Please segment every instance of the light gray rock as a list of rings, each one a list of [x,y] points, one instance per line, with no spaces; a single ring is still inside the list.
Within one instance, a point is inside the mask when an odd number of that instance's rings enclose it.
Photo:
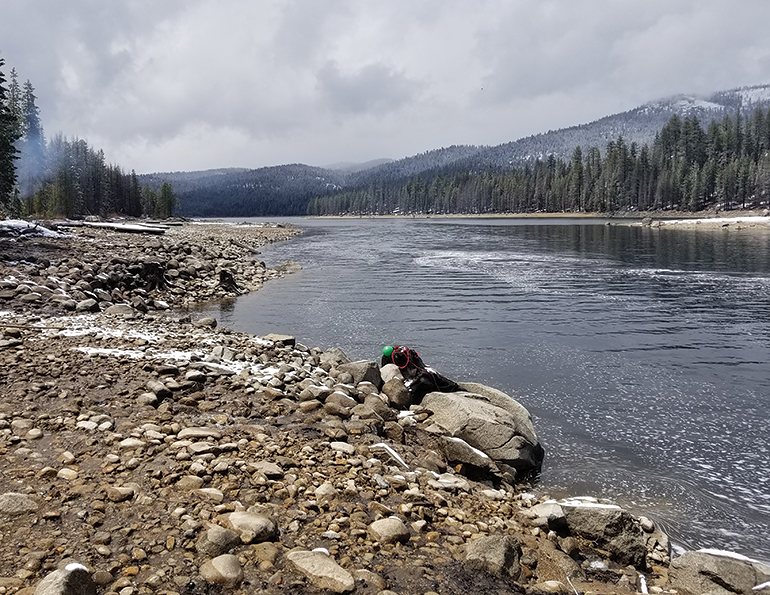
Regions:
[[[138,311],[146,313],[149,309],[148,305],[145,299],[141,296],[136,295],[131,298],[130,303],[131,306]]]
[[[14,434],[21,437],[24,437],[28,431],[34,427],[34,423],[32,420],[23,418],[16,418],[11,423],[11,429]]]
[[[332,450],[348,455],[354,455],[356,451],[355,447],[347,442],[333,441],[329,445]]]
[[[354,385],[363,382],[369,382],[379,389],[382,385],[382,379],[380,375],[379,367],[375,361],[370,360],[368,361],[362,361],[340,364],[336,367],[340,372],[352,374]]]
[[[594,541],[597,546],[610,552],[614,560],[623,565],[631,565],[642,570],[646,568],[647,538],[636,519],[629,513],[618,506],[574,501],[559,502],[570,534],[581,536]]]
[[[332,366],[336,366],[341,364],[350,363],[351,360],[348,357],[341,349],[335,347],[324,351],[319,357],[321,364],[327,364]]]
[[[181,440],[189,439],[196,440],[210,438],[217,439],[217,440],[221,439],[222,435],[220,431],[214,428],[196,427],[190,427],[182,429],[177,435],[177,439]]]
[[[284,472],[278,464],[270,461],[257,461],[249,465],[254,471],[262,473],[269,478],[280,478],[284,476]]]
[[[99,306],[97,301],[92,298],[88,298],[77,303],[75,310],[79,312],[94,312],[99,311]]]
[[[213,317],[203,317],[192,323],[194,326],[201,327],[215,328],[217,325],[217,320]]]
[[[466,548],[465,566],[471,570],[479,570],[498,575],[510,576],[514,580],[518,579],[521,569],[520,563],[521,551],[521,545],[515,537],[508,535],[500,536],[494,535],[480,538],[469,542]]]
[[[252,512],[238,511],[226,515],[226,521],[233,530],[241,534],[241,538],[248,533],[250,543],[256,543],[274,540],[278,535],[278,529],[274,521],[267,516]]]
[[[144,448],[147,444],[147,443],[137,438],[126,438],[118,443],[119,447],[124,450],[131,450]]]
[[[381,392],[387,396],[391,406],[400,410],[408,410],[412,403],[411,396],[408,389],[401,378],[395,377],[384,382]],[[381,371],[390,366],[397,370],[396,366],[392,364],[388,364]]]
[[[710,550],[702,550],[694,552],[687,552],[671,561],[669,569],[669,586],[683,595],[748,595],[765,592],[753,589],[770,581],[770,567],[740,555]]]
[[[369,525],[367,533],[369,538],[380,543],[407,542],[410,536],[410,531],[400,519],[394,517],[390,517],[375,521]]]
[[[447,461],[454,463],[463,463],[483,469],[487,469],[495,473],[497,469],[493,460],[483,452],[473,447],[460,438],[449,436],[442,436],[442,443],[444,455]]]
[[[439,475],[438,479],[432,479],[428,480],[428,485],[433,488],[438,490],[457,491],[464,491],[469,492],[471,489],[470,483],[461,476],[446,473]]]
[[[17,516],[38,511],[39,505],[33,498],[28,495],[14,492],[10,492],[0,495],[0,515],[5,516]]]
[[[292,551],[287,556],[287,560],[292,567],[310,580],[313,585],[320,589],[327,589],[336,593],[345,593],[353,590],[355,586],[354,578],[349,572],[340,566],[328,555],[319,551]]]
[[[335,391],[328,396],[325,400],[325,405],[337,405],[346,408],[351,408],[355,407],[358,403],[355,399],[339,391]]]
[[[380,397],[373,394],[369,394],[364,399],[364,405],[367,406],[377,414],[382,419],[386,421],[394,421],[397,417],[396,412],[389,407]]]
[[[326,505],[331,503],[338,497],[338,491],[331,483],[326,482],[315,488],[315,496],[319,505]]]
[[[572,592],[566,584],[560,581],[554,580],[548,580],[535,584],[532,588],[533,592],[538,593],[549,593],[560,594]]]
[[[163,382],[155,379],[151,379],[146,382],[145,386],[147,389],[158,397],[158,399],[163,399],[171,397],[172,393],[166,386]]]
[[[203,478],[197,476],[191,475],[184,475],[178,480],[176,484],[176,488],[183,491],[190,491],[199,489],[203,487],[204,483]]]
[[[126,317],[133,317],[137,315],[137,311],[128,304],[114,304],[104,310],[104,314],[109,316]]]
[[[202,383],[206,381],[207,376],[204,371],[194,369],[192,370],[188,370],[185,374],[185,380]]]
[[[263,340],[270,341],[275,343],[279,342],[286,346],[293,346],[296,344],[296,340],[294,336],[273,333],[263,336]]]
[[[533,506],[530,510],[531,514],[542,520],[542,524],[546,526],[550,529],[559,532],[564,530],[567,526],[566,520],[564,512],[558,502],[550,500]]]
[[[199,571],[201,575],[208,583],[231,589],[236,588],[243,582],[244,574],[237,557],[231,554],[223,554],[212,559],[206,562],[200,567]]]
[[[212,355],[222,360],[231,361],[235,359],[237,352],[233,349],[227,346],[215,346],[212,351]]]
[[[403,381],[404,379],[400,369],[394,364],[390,363],[380,368],[380,374],[384,384],[393,379],[397,379]]]
[[[538,470],[542,463],[544,452],[538,440],[529,412],[520,404],[500,391],[481,385],[463,384],[464,391],[472,388],[475,392],[429,393],[422,399],[422,406],[434,413],[430,420],[449,436],[460,438],[473,447],[478,449],[495,461],[509,465],[519,471],[527,472]]]
[[[241,540],[239,534],[234,531],[218,525],[210,524],[198,540],[196,544],[196,550],[201,554],[213,558],[226,553],[233,548],[241,545]]]
[[[97,591],[96,585],[86,567],[77,563],[70,563],[63,567],[47,575],[37,586],[34,592],[35,595],[96,595]]]

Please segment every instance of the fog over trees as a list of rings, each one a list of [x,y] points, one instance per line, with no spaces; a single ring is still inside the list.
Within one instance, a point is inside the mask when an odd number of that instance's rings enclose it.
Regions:
[[[20,86],[16,71],[12,68],[7,86],[3,71],[4,61],[0,58],[0,215],[29,218],[34,217],[130,216],[169,216],[177,201],[171,188],[162,200],[142,200],[142,190],[135,172],[126,173],[117,165],[108,163],[103,151],[92,148],[81,138],[68,139],[59,134],[46,141],[34,88],[29,80]]]

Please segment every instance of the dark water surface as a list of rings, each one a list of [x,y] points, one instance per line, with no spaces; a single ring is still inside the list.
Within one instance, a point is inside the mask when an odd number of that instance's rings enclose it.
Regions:
[[[582,221],[487,219],[358,219],[350,220],[287,220],[308,229],[299,239],[267,249],[262,256],[270,266],[289,258],[302,264],[304,270],[217,309],[221,324],[260,336],[272,332],[290,333],[309,346],[340,347],[353,359],[376,359],[385,344],[403,344],[417,349],[425,362],[452,379],[484,382],[509,393],[530,409],[547,456],[537,490],[555,495],[589,495],[608,498],[662,523],[679,547],[718,547],[768,561],[770,554],[770,235],[752,231],[649,229]]]

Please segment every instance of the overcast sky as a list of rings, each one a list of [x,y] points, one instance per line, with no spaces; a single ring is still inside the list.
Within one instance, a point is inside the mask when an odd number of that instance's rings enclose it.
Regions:
[[[39,0],[0,0],[0,52],[7,77],[14,66],[22,83],[29,79],[35,88],[45,132],[86,139],[93,148],[104,148],[108,161],[139,173],[231,167],[256,167],[298,162],[322,166],[339,162],[402,157],[453,144],[495,145],[541,132],[584,123],[677,93],[704,93],[770,82],[770,0]]]

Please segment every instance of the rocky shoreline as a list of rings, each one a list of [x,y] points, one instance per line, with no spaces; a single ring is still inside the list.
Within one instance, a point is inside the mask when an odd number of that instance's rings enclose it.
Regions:
[[[63,236],[15,231],[0,240],[0,593],[347,593],[633,593],[750,593],[770,580],[770,569],[746,559],[713,552],[690,552],[671,561],[668,537],[652,522],[607,503],[583,499],[556,501],[535,497],[518,486],[515,455],[501,454],[447,418],[444,393],[431,393],[420,403],[410,402],[397,372],[372,362],[352,362],[338,349],[323,351],[282,335],[255,337],[216,326],[216,321],[184,310],[195,303],[239,295],[297,268],[293,264],[270,270],[257,259],[260,246],[292,237],[298,230],[291,228],[185,224],[156,237],[87,228],[72,228]],[[467,383],[458,397],[505,409],[496,390]],[[506,439],[522,451],[536,436],[526,427]],[[526,426],[527,415],[515,410],[519,424]]]

